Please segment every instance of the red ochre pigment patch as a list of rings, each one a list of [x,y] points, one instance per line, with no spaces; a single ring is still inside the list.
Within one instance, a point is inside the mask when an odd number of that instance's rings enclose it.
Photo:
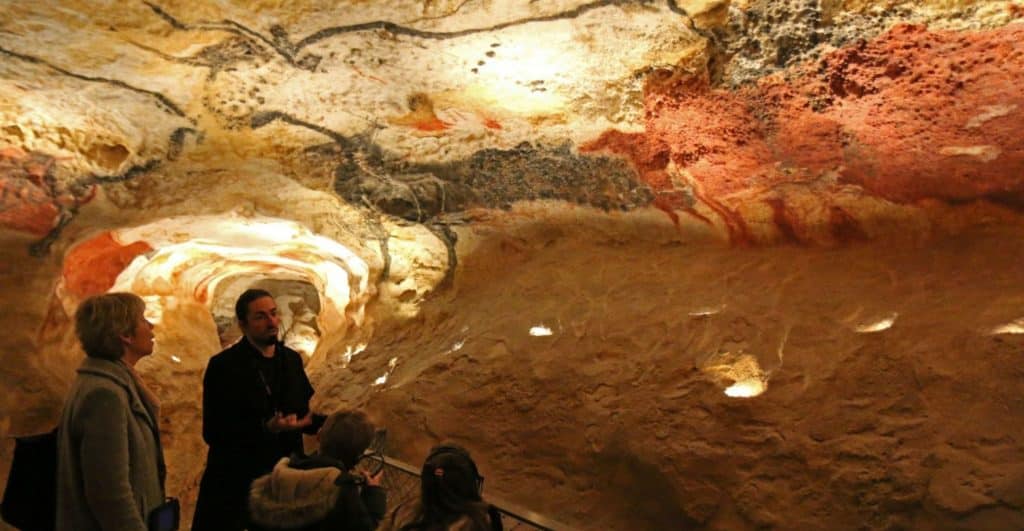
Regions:
[[[54,159],[45,155],[28,153],[16,148],[8,147],[0,150],[0,226],[36,236],[44,236],[53,228],[59,211],[56,201],[49,189],[45,177]]]
[[[65,258],[63,268],[63,274],[66,290],[71,294],[81,298],[105,292],[113,286],[117,277],[131,262],[136,256],[153,250],[147,243],[140,241],[125,245],[116,241],[110,232],[105,232],[71,249]]]
[[[802,186],[821,201],[824,223],[830,223],[836,240],[859,239],[866,235],[853,213],[837,206],[830,199],[840,188],[854,186],[864,195],[904,204],[936,199],[951,204],[985,199],[1012,205],[1024,205],[1024,90],[1024,26],[1014,25],[984,32],[932,32],[920,26],[899,25],[873,41],[833,51],[817,61],[735,91],[713,89],[700,77],[647,84],[645,132],[634,135],[611,130],[582,148],[586,151],[606,150],[628,157],[659,196],[689,185],[693,195],[722,218],[735,242],[749,239],[740,206],[749,201],[763,201],[782,238],[804,241],[808,233],[786,197]],[[665,206],[680,209],[686,203],[681,199]]]

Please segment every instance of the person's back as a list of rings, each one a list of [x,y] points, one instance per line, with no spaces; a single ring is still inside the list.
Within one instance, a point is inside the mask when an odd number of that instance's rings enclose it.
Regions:
[[[502,531],[501,518],[494,509],[481,499],[483,480],[469,454],[464,448],[452,445],[443,445],[434,448],[428,456],[421,471],[421,495],[418,503],[406,504],[393,511],[388,521],[382,529],[393,531]]]
[[[366,482],[361,478],[343,470],[338,462],[315,457],[306,458],[296,457],[282,459],[270,474],[259,478],[253,482],[250,497],[250,531],[274,531],[281,530],[310,531],[345,530],[356,531],[373,531],[385,512],[383,491],[361,486]]]
[[[257,478],[250,489],[249,506],[250,531],[271,531],[284,530],[317,531],[337,530],[356,531],[373,531],[385,513],[386,496],[380,485],[380,476],[366,477],[352,473],[353,466],[374,437],[374,429],[364,413],[357,411],[342,411],[332,415],[327,419],[320,435],[321,445],[319,454],[310,457],[296,456],[280,460],[270,474]]]

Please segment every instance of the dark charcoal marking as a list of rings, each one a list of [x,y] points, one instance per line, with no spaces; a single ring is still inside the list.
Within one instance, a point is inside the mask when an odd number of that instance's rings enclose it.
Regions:
[[[274,121],[279,120],[294,125],[312,130],[328,137],[343,148],[349,148],[352,142],[345,136],[321,126],[304,121],[282,112],[276,111],[260,112],[252,116],[250,125],[254,129],[260,128]]]
[[[449,267],[444,280],[450,283],[456,266],[455,234],[448,226],[459,222],[461,212],[473,207],[510,208],[513,203],[520,200],[555,199],[601,208],[626,210],[649,205],[653,200],[653,193],[646,185],[639,183],[635,172],[627,162],[618,158],[575,154],[568,143],[555,148],[536,147],[526,142],[510,150],[486,149],[460,161],[433,164],[393,162],[397,157],[388,155],[365,134],[349,137],[278,111],[260,113],[252,118],[252,128],[258,128],[278,120],[315,131],[334,140],[338,147],[334,187],[337,194],[353,205],[366,205],[370,210],[425,224],[443,240],[448,248]],[[385,238],[380,239],[385,260],[389,260]],[[324,145],[313,147],[319,153],[328,153]]]
[[[194,135],[198,138],[200,135],[196,129],[183,127],[173,131],[170,137],[170,145],[168,151],[168,160],[175,160],[180,155],[184,148],[185,136],[190,133]]]
[[[653,3],[653,0],[598,0],[567,11],[545,16],[527,18],[503,23],[484,28],[474,28],[450,32],[429,32],[403,26],[387,21],[375,21],[346,26],[339,26],[322,29],[308,36],[297,43],[295,48],[300,50],[311,44],[336,35],[355,32],[378,29],[387,31],[392,34],[439,40],[461,37],[480,33],[497,31],[511,27],[533,23],[576,18],[590,11],[608,6],[637,5],[647,5]]]
[[[77,200],[81,198],[88,190],[90,186],[128,181],[137,175],[151,170],[160,164],[163,160],[150,160],[143,164],[134,166],[122,174],[114,176],[101,176],[91,175],[70,185],[69,190]],[[77,202],[69,207],[59,206],[57,224],[42,238],[29,246],[29,254],[34,257],[42,257],[48,254],[52,245],[60,236],[63,230],[74,218],[77,214],[80,206]],[[57,194],[57,190],[50,190],[52,197]]]
[[[251,29],[234,21],[226,19],[219,22],[201,22],[193,24],[187,24],[178,20],[160,7],[148,1],[143,1],[149,7],[161,18],[166,21],[176,29],[184,31],[197,30],[210,30],[225,31],[248,36],[259,40],[278,51],[284,58],[291,58],[287,51],[276,46],[274,41]]]
[[[158,6],[148,1],[143,1],[156,14],[176,29],[184,31],[204,30],[211,31],[225,31],[259,41],[275,51],[290,64],[294,66],[300,66],[294,59],[295,50],[294,46],[286,41],[282,42],[280,38],[271,39],[235,21],[225,19],[219,22],[203,22],[188,24],[180,21]],[[287,39],[286,34],[283,39]]]
[[[227,19],[217,22],[201,22],[190,24],[182,22],[158,6],[148,1],[144,1],[157,15],[175,28],[181,30],[212,30],[225,31],[249,37],[260,41],[273,50],[292,66],[311,71],[315,70],[320,60],[319,56],[311,55],[301,58],[296,58],[302,50],[312,44],[338,35],[373,30],[382,30],[394,35],[401,35],[425,39],[442,40],[461,37],[480,33],[497,31],[526,24],[576,18],[590,11],[610,6],[651,5],[656,0],[598,0],[567,11],[550,15],[526,18],[507,22],[483,28],[474,28],[449,32],[438,32],[424,31],[387,21],[374,21],[344,26],[334,26],[319,30],[295,43],[290,42],[286,31],[278,26],[270,28],[272,39],[237,22]],[[668,0],[668,6],[671,11],[687,18],[689,27],[694,31],[708,38],[714,38],[711,34],[697,28],[689,15],[672,0]],[[455,10],[461,9],[465,2]]]
[[[448,224],[431,224],[426,227],[446,244],[447,256],[448,262],[445,275],[436,288],[438,290],[449,287],[453,284],[458,262],[456,248],[458,237]]]
[[[28,62],[45,66],[67,76],[86,81],[104,83],[112,85],[138,93],[147,95],[157,99],[166,110],[180,117],[187,118],[194,123],[193,119],[187,117],[183,111],[167,97],[160,93],[135,87],[119,80],[82,75],[72,72],[51,64],[45,60],[0,48],[0,54],[4,54],[14,58]]]

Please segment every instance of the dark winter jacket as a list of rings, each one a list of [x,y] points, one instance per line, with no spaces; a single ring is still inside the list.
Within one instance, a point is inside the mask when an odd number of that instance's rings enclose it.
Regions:
[[[209,447],[206,467],[201,481],[193,527],[194,531],[221,531],[240,530],[245,527],[245,513],[250,484],[256,478],[269,472],[277,461],[294,453],[302,453],[301,433],[297,431],[274,433],[267,431],[266,422],[278,411],[285,415],[294,414],[301,417],[308,413],[310,399],[314,392],[305,373],[301,355],[281,344],[277,345],[273,363],[275,373],[273,389],[269,389],[257,367],[262,354],[243,337],[240,341],[210,359],[204,378],[203,389],[203,437]],[[316,425],[305,431],[315,434]]]
[[[317,457],[294,457],[281,460],[268,475],[256,479],[252,484],[249,501],[250,531],[296,530],[301,531],[374,531],[386,511],[386,496],[383,488],[363,485],[359,477],[342,470],[339,462]]]

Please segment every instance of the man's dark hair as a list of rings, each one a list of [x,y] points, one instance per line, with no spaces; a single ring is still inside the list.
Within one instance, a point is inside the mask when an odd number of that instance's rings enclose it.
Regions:
[[[273,298],[273,295],[267,290],[255,288],[251,288],[242,293],[236,302],[235,309],[236,316],[239,322],[246,322],[246,319],[250,303],[258,299],[265,297],[269,297]]]

